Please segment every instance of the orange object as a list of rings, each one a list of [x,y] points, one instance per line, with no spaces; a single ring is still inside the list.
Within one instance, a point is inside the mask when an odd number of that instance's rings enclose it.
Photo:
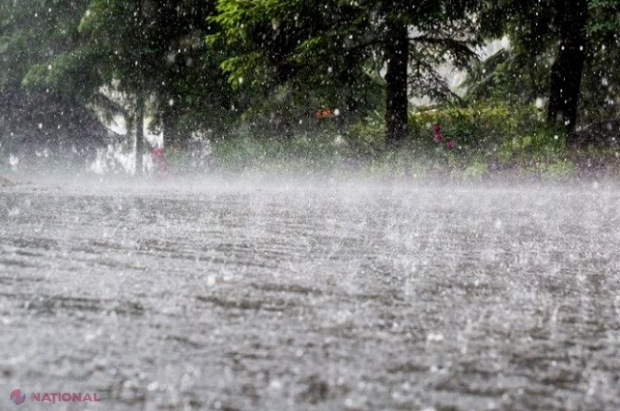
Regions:
[[[334,116],[335,114],[335,110],[333,109],[324,109],[315,112],[315,118],[318,120],[330,118]]]

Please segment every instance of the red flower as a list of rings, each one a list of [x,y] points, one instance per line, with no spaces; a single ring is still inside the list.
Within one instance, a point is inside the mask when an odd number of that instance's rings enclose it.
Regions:
[[[446,145],[447,149],[452,149],[456,146],[455,145],[454,141],[450,140],[446,142]]]
[[[436,135],[441,133],[441,128],[439,124],[435,124],[433,127],[433,131]]]
[[[442,136],[440,133],[436,133],[434,136],[434,141],[438,143],[441,142],[443,137]]]

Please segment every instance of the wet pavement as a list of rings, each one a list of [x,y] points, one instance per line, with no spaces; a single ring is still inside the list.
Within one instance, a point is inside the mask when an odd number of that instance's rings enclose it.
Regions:
[[[620,188],[616,185],[523,185],[476,187],[326,181],[308,184],[293,181],[265,184],[172,182],[146,185],[89,183],[27,184],[0,187],[0,387],[0,409],[41,410],[416,410],[432,411],[509,410],[619,410],[620,401]],[[96,393],[100,401],[36,401],[47,393]],[[16,409],[9,398],[15,388],[26,393],[26,401]]]

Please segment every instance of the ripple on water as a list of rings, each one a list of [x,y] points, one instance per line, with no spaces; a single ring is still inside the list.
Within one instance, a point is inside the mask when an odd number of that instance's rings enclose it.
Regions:
[[[618,316],[620,284],[620,236],[615,228],[618,192],[515,188],[505,189],[385,188],[350,190],[338,187],[302,190],[213,187],[202,192],[128,189],[101,193],[54,190],[33,193],[23,189],[0,195],[0,321],[21,332],[1,334],[2,357],[11,360],[0,362],[0,382],[5,385],[101,392],[109,410],[154,409],[395,409],[478,410],[495,409],[558,410],[577,409],[591,411],[620,409],[620,321]]]

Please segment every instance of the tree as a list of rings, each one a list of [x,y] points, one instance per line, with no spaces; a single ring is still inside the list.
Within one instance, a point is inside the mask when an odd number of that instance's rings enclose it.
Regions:
[[[223,63],[223,67],[230,75],[230,81],[238,85],[243,80],[267,93],[283,84],[296,84],[295,92],[302,96],[327,89],[342,91],[351,86],[363,92],[372,74],[384,80],[385,99],[386,145],[391,148],[399,146],[405,138],[407,132],[408,94],[438,97],[454,96],[437,72],[437,67],[448,60],[461,67],[471,61],[475,56],[470,47],[476,44],[475,21],[471,15],[477,3],[473,1],[421,1],[417,2],[370,0],[356,1],[321,1],[309,3],[301,0],[287,0],[240,2],[233,0],[219,0],[218,15],[212,20],[221,26],[220,38],[224,38],[227,45],[235,50],[235,54]]]
[[[208,127],[220,129],[228,111],[231,91],[219,66],[222,52],[208,48],[204,40],[210,29],[205,17],[214,12],[214,2],[198,0],[130,0],[93,0],[80,26],[80,30],[88,39],[94,53],[99,56],[99,72],[102,84],[111,84],[117,80],[119,90],[134,96],[135,101],[136,137],[136,169],[140,171],[143,148],[142,123],[147,99],[154,98],[154,121],[163,131],[165,144],[184,147],[192,130]]]
[[[98,64],[99,85],[110,85],[117,79],[119,90],[134,96],[135,106],[134,110],[135,142],[135,166],[136,174],[141,175],[143,168],[142,162],[144,151],[144,137],[143,133],[146,96],[149,90],[154,90],[156,77],[152,74],[157,70],[158,56],[156,52],[157,38],[151,35],[153,31],[153,8],[144,0],[121,1],[117,0],[92,0],[78,28],[89,44],[88,52]]]
[[[549,98],[547,116],[550,123],[558,123],[565,126],[567,132],[572,134],[577,124],[577,118],[579,99],[586,56],[587,41],[586,32],[586,26],[588,19],[588,0],[574,0],[569,8],[558,3],[557,28],[559,43],[555,60],[551,67]]]
[[[11,152],[33,150],[59,152],[83,151],[85,155],[92,153],[93,146],[102,144],[108,134],[94,116],[84,105],[84,97],[91,82],[87,78],[88,72],[78,70],[57,81],[56,85],[46,84],[42,79],[52,77],[51,73],[56,72],[58,65],[67,62],[57,58],[66,52],[81,47],[77,27],[88,4],[88,0],[69,0],[43,1],[26,0],[17,2],[0,1],[0,102],[1,132],[4,141]]]
[[[481,13],[481,19],[492,23],[485,26],[484,34],[487,39],[509,36],[510,50],[502,52],[489,61],[482,76],[480,70],[468,81],[473,96],[477,93],[479,97],[489,92],[488,86],[495,88],[497,93],[520,95],[530,103],[544,95],[547,100],[547,121],[551,126],[563,129],[571,137],[579,121],[580,103],[595,101],[600,91],[592,89],[594,77],[602,73],[597,54],[602,40],[601,36],[593,36],[589,27],[609,18],[601,13],[591,13],[595,3],[607,2],[607,0],[576,0],[569,5],[559,0],[528,0],[526,1],[486,2],[486,6]],[[584,96],[583,83],[589,87]]]
[[[587,32],[589,43],[587,50],[586,71],[583,81],[581,104],[581,114],[583,118],[590,122],[620,118],[620,69],[616,63],[620,57],[620,39],[617,34],[620,29],[620,3],[614,0],[590,0],[589,5],[589,17],[587,27]]]
[[[76,113],[67,121],[76,125],[87,118],[90,125],[97,120],[89,108],[96,107],[97,112],[105,112],[110,120],[115,114],[122,114],[134,125],[137,150],[136,162],[138,173],[142,169],[143,131],[141,117],[150,116],[151,126],[163,132],[165,145],[183,148],[194,130],[210,130],[213,135],[222,133],[232,115],[236,97],[219,66],[225,54],[224,48],[208,48],[203,38],[213,30],[213,24],[206,21],[206,17],[215,11],[215,2],[199,0],[25,0],[0,2],[0,67],[4,69],[0,76],[0,98],[4,108],[0,116],[13,122],[22,113],[40,112],[39,120],[23,119],[28,124],[47,124],[48,118],[57,118],[56,113]],[[35,128],[34,132],[22,132],[39,140],[48,138]],[[122,104],[109,98],[109,90],[122,96]],[[67,133],[59,132],[54,135],[64,140]],[[90,135],[94,133],[84,132],[75,135]]]
[[[159,65],[158,79],[155,95],[157,109],[156,116],[157,123],[163,131],[165,145],[184,148],[192,131],[210,129],[213,135],[219,135],[224,133],[228,123],[235,118],[232,107],[237,99],[219,66],[226,54],[224,48],[219,46],[209,47],[203,39],[214,31],[214,25],[207,21],[207,17],[215,13],[215,1],[193,0],[179,0],[177,1],[159,1],[157,7],[158,44],[162,46],[158,53],[163,61]]]

